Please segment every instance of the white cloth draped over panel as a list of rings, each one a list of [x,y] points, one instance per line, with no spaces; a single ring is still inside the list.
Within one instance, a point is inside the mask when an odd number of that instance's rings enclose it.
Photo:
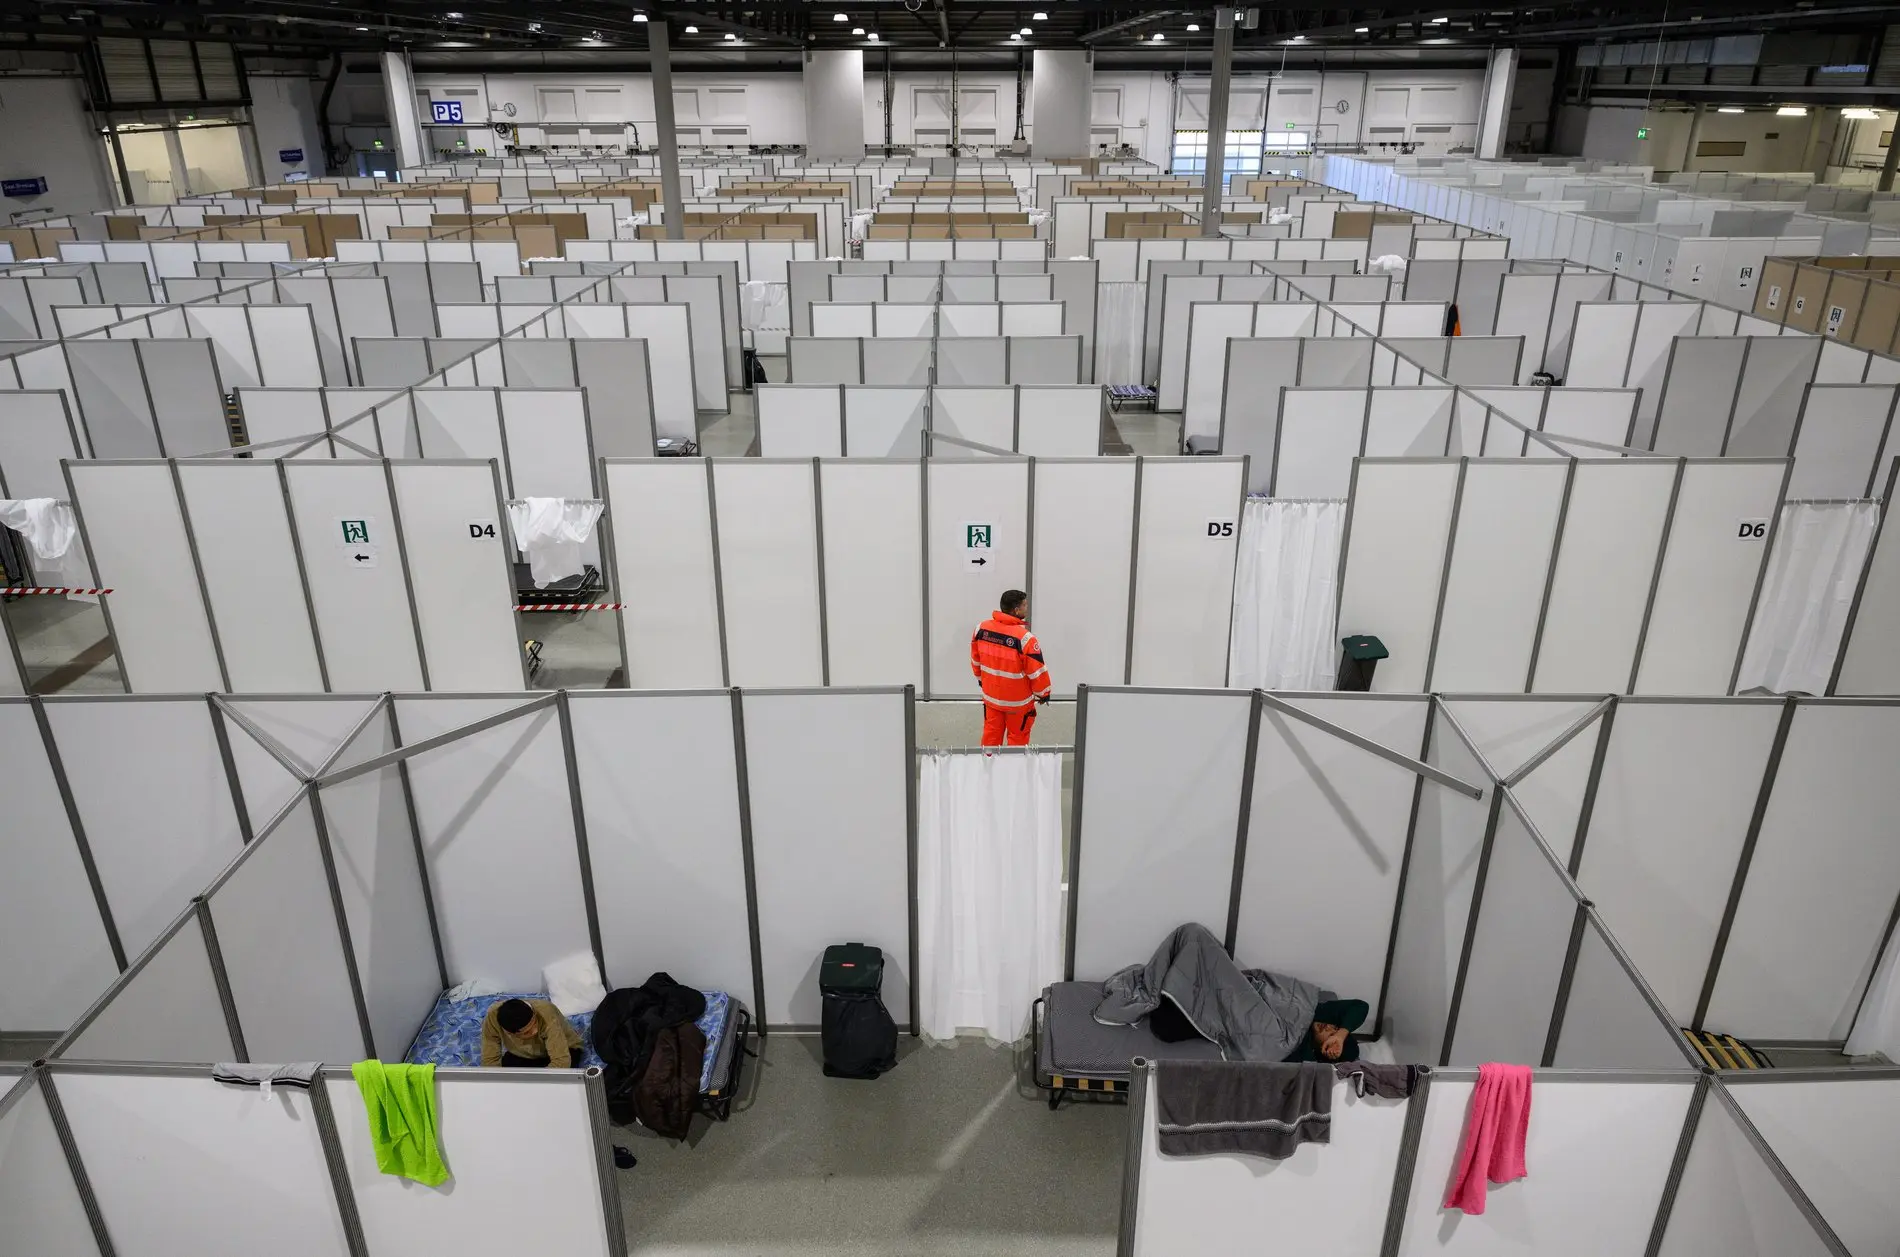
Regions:
[[[605,507],[601,501],[530,497],[508,503],[509,520],[517,548],[529,558],[531,575],[538,588],[546,588],[559,581],[585,574],[584,549]]]
[[[1824,694],[1839,652],[1854,594],[1878,529],[1880,506],[1875,502],[1825,503],[1794,502],[1784,506],[1736,686],[1737,694],[1760,688],[1776,693]]]
[[[76,517],[69,502],[51,498],[0,499],[0,524],[17,532],[27,541],[32,552],[35,577],[41,585],[88,585],[86,565],[79,547]]]
[[[1033,751],[995,754],[939,752],[921,758],[918,803],[918,924],[922,1034],[943,1041],[966,1029],[979,1030],[992,1041],[1013,1042],[1026,1032],[1031,1004],[1048,983],[1060,978],[1062,965],[1061,752]]]
[[[1096,341],[1096,381],[1105,385],[1137,385],[1155,383],[1141,379],[1146,319],[1146,284],[1141,282],[1103,282],[1098,285]]]
[[[1230,687],[1278,690],[1332,690],[1335,681],[1338,649],[1335,634],[1340,556],[1348,507],[1345,501],[1279,501],[1251,498],[1245,502],[1238,545],[1228,680]]]

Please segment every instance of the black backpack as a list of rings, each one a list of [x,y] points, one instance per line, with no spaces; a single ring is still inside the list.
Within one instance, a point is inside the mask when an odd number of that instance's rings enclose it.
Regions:
[[[873,1079],[894,1067],[896,1060],[897,1027],[881,998],[883,959],[881,949],[858,943],[827,946],[819,972],[822,1001],[821,1037],[824,1063],[823,1072],[830,1077]]]

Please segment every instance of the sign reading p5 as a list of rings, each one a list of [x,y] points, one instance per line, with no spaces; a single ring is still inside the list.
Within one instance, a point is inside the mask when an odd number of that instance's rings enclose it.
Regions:
[[[438,124],[460,125],[464,123],[463,103],[458,100],[436,101],[431,100],[432,122]]]

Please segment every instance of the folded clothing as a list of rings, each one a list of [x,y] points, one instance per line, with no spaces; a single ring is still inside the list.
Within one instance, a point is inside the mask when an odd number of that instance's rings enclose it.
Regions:
[[[1160,1062],[1155,1067],[1158,1151],[1169,1156],[1240,1153],[1278,1160],[1291,1156],[1301,1143],[1330,1143],[1330,1114],[1335,1074],[1330,1065],[1244,1062]]]
[[[233,1085],[258,1087],[264,1095],[268,1095],[273,1086],[282,1085],[309,1091],[320,1075],[321,1066],[320,1062],[302,1062],[283,1064],[222,1062],[213,1065],[212,1076],[215,1081]]]

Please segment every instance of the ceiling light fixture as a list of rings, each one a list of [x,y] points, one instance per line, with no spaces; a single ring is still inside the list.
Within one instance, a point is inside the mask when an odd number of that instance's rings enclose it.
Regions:
[[[880,37],[877,32],[872,32],[867,35],[867,40],[874,42],[878,41]]]
[[[1355,28],[1354,33],[1361,34],[1369,33],[1370,28],[1366,27]]]
[[[1842,108],[1841,115],[1844,119],[1863,121],[1879,120],[1880,115],[1876,109],[1860,107]]]
[[[1788,117],[1807,117],[1807,110],[1805,106],[1791,105],[1783,105],[1777,109],[1777,116]]]
[[[1032,21],[1044,21],[1048,20],[1048,15],[1046,12],[1038,11],[1032,14]]]
[[[1745,112],[1744,107],[1734,106],[1723,106],[1717,108],[1717,113],[1732,114],[1741,114]]]
[[[688,34],[695,34],[699,33],[699,28],[695,25],[687,25],[684,29],[683,33]]]
[[[542,24],[539,22],[530,22],[527,26],[527,30],[532,33],[539,33],[542,29]]]
[[[736,41],[738,37],[735,33],[728,32],[724,36],[725,41]]]
[[[1162,32],[1157,32],[1152,35],[1152,42],[1162,42],[1165,40],[1165,36]]]
[[[853,36],[863,36],[865,33],[864,28],[860,27],[854,27],[851,32]]]
[[[1033,28],[1025,26],[1018,33],[1023,36],[1028,36],[1033,34]]]
[[[1011,33],[1009,37],[1010,41],[1019,42],[1023,39],[1021,33]]]
[[[842,12],[838,12],[833,15],[833,22],[845,22],[849,21],[848,15]]]
[[[1186,30],[1191,33],[1199,32],[1200,26],[1195,23],[1191,23],[1186,26]]]
[[[366,26],[360,26],[355,29],[359,32],[366,32],[370,29]]]
[[[1441,16],[1431,19],[1431,24],[1436,25],[1448,24],[1449,18]]]
[[[465,15],[459,11],[448,11],[445,16],[448,20],[461,20]]]
[[[643,13],[634,13],[632,20],[636,23],[647,23],[649,20],[647,15]]]

